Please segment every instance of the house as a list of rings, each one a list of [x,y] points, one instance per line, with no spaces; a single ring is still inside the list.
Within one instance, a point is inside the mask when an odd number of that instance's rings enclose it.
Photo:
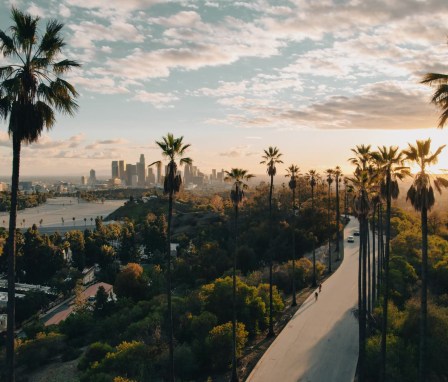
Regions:
[[[88,268],[84,268],[82,272],[82,279],[83,285],[86,285],[92,283],[95,279],[95,274],[94,276],[95,268],[96,267],[92,267]]]

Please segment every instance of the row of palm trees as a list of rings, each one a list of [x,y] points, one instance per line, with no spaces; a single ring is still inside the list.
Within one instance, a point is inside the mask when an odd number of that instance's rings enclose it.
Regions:
[[[168,196],[167,258],[167,289],[169,332],[169,347],[170,381],[174,381],[174,344],[173,331],[171,277],[171,257],[170,253],[171,231],[171,225],[173,210],[173,200],[182,183],[182,179],[178,171],[177,160],[179,165],[192,163],[192,159],[184,156],[185,152],[189,148],[190,144],[183,144],[183,137],[176,138],[170,133],[160,141],[155,142],[161,148],[163,156],[168,158],[168,170],[164,183],[164,191]],[[232,308],[233,312],[232,321],[232,381],[238,381],[237,369],[236,330],[236,257],[238,249],[238,224],[239,210],[244,198],[244,192],[248,187],[247,182],[254,176],[246,170],[238,168],[233,168],[229,171],[225,171],[225,180],[232,183],[230,198],[234,207],[234,241],[235,239],[232,273],[233,278],[232,295]],[[277,172],[276,165],[284,162],[280,159],[282,155],[277,147],[270,147],[263,153],[261,164],[267,164],[267,172],[270,177],[269,198],[269,222],[270,234],[269,259],[269,322],[268,337],[275,336],[273,321],[273,291],[272,268],[274,256],[274,249],[272,244],[273,220],[273,180]],[[299,167],[293,164],[287,170],[286,176],[290,178],[289,187],[292,192],[292,209],[294,222],[296,209],[296,197],[295,192],[297,188],[300,171]],[[315,170],[310,170],[306,177],[310,183],[311,189],[312,208],[314,208],[314,188],[319,177]],[[292,288],[293,292],[292,305],[297,306],[294,276]],[[294,229],[293,224],[293,275],[295,266]],[[316,280],[315,267],[315,256],[313,256],[314,272],[314,281]],[[335,171],[338,176],[342,175],[338,166]],[[160,160],[151,164],[152,165],[159,164]],[[331,182],[328,182],[330,191]]]
[[[383,292],[380,381],[386,381],[387,331],[388,317],[389,283],[390,239],[391,202],[398,197],[399,191],[398,181],[410,175],[410,167],[406,166],[406,162],[418,166],[418,171],[414,176],[414,180],[406,196],[416,211],[420,212],[422,232],[421,305],[419,358],[419,381],[425,381],[426,376],[427,332],[427,276],[428,272],[427,213],[434,206],[435,200],[433,186],[440,193],[444,187],[448,187],[448,180],[441,177],[432,177],[428,171],[428,167],[437,163],[438,157],[445,146],[438,147],[435,152],[431,154],[431,140],[418,140],[414,146],[410,144],[406,150],[401,151],[396,147],[379,147],[377,151],[371,151],[371,145],[361,145],[352,150],[355,156],[349,160],[356,166],[353,176],[349,180],[354,190],[354,210],[359,221],[360,235],[358,278],[359,346],[359,381],[365,381],[365,350],[368,318],[379,292],[379,287],[381,283]],[[378,259],[375,258],[375,216],[378,211],[378,226],[380,230],[378,237]],[[383,253],[382,211],[383,202],[386,206],[385,227],[384,235],[386,240]],[[370,261],[370,249],[369,220],[372,220],[372,241],[373,255]]]

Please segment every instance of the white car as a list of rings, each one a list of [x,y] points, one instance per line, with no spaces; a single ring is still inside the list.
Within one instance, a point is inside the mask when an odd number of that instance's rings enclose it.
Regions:
[[[352,243],[354,243],[354,236],[348,236],[347,241],[347,242]]]

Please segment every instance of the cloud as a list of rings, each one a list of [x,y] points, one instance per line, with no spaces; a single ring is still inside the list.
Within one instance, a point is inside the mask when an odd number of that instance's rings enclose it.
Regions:
[[[0,146],[5,147],[10,147],[12,144],[9,137],[8,133],[3,131],[0,131]]]
[[[40,7],[38,6],[33,2],[32,1],[29,7],[28,6],[27,12],[34,16],[39,16],[37,17],[43,18],[46,16],[46,12]]]
[[[59,15],[65,18],[69,18],[71,15],[71,13],[70,8],[69,8],[63,4],[60,4],[59,7]]]
[[[160,109],[161,108],[168,107],[172,106],[171,103],[180,99],[177,96],[171,93],[149,92],[141,90],[135,91],[135,96],[130,99],[133,100],[145,103],[150,103],[155,107]]]
[[[201,16],[197,12],[193,11],[183,11],[169,17],[165,17],[151,18],[148,20],[152,23],[161,25],[167,27],[193,27],[201,22]]]
[[[128,141],[124,139],[120,138],[116,139],[97,140],[91,144],[85,146],[86,151],[87,150],[95,150],[99,149],[103,150],[105,149],[101,146],[108,145],[123,145],[128,143]]]

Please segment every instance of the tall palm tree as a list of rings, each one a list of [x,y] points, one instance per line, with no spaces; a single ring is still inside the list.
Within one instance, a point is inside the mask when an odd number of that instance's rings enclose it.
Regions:
[[[293,246],[292,258],[292,306],[297,306],[296,297],[295,272],[295,255],[296,250],[295,245],[295,214],[296,210],[295,199],[295,191],[297,187],[297,183],[300,172],[300,168],[293,164],[287,169],[287,173],[285,176],[290,178],[289,187],[292,191],[292,248]]]
[[[427,373],[427,288],[428,266],[428,233],[427,214],[435,204],[433,185],[440,194],[443,188],[448,187],[448,180],[436,176],[433,180],[428,172],[427,167],[438,163],[438,157],[445,145],[441,146],[432,154],[430,150],[431,140],[427,140],[417,140],[415,145],[408,144],[408,149],[403,151],[406,158],[409,162],[414,163],[419,167],[419,172],[415,174],[413,183],[407,193],[407,200],[409,200],[416,211],[420,212],[421,216],[422,245],[421,292],[420,334],[419,355],[419,382],[425,382]]]
[[[409,168],[404,166],[404,154],[400,152],[398,147],[394,146],[388,147],[383,146],[378,148],[378,151],[371,153],[371,156],[376,165],[378,172],[378,179],[380,184],[381,194],[386,202],[386,242],[384,264],[384,278],[383,283],[384,287],[383,298],[383,315],[382,330],[381,353],[381,359],[380,380],[385,382],[386,378],[386,345],[388,304],[389,296],[389,270],[390,248],[390,234],[391,204],[392,199],[397,199],[399,195],[399,191],[398,180],[403,180],[406,176],[410,175]]]
[[[339,229],[340,223],[340,208],[339,203],[340,205],[339,194],[339,188],[342,177],[342,171],[340,167],[338,166],[337,165],[333,172],[335,181],[336,195],[336,243],[337,261],[341,260],[340,259],[340,227]]]
[[[319,181],[320,177],[316,170],[313,169],[308,172],[305,176],[308,181],[310,185],[311,191],[311,200],[313,219],[313,225],[314,223],[314,217],[315,213],[314,208],[314,190]],[[313,284],[314,288],[317,285],[316,268],[315,243],[314,234],[315,227],[313,226],[312,248],[313,256],[312,254],[313,260]]]
[[[192,163],[192,159],[184,156],[186,151],[191,145],[183,143],[183,136],[175,138],[172,133],[168,133],[166,137],[162,137],[162,141],[155,141],[162,151],[162,156],[168,158],[167,172],[164,181],[164,193],[168,195],[169,206],[168,211],[167,234],[167,241],[166,245],[167,251],[167,295],[168,305],[169,327],[169,366],[170,381],[174,381],[174,346],[173,323],[172,308],[171,273],[171,230],[173,210],[173,200],[176,193],[179,192],[182,182],[181,176],[178,172],[178,166],[176,162],[178,160],[180,165]],[[149,166],[161,164],[161,161],[156,161]]]
[[[331,247],[331,184],[332,184],[334,180],[333,175],[334,177],[334,170],[332,169],[328,169],[326,170],[327,178],[326,180],[328,184],[328,253],[329,259],[328,272],[330,273],[332,272],[332,268]]]
[[[359,341],[358,381],[365,382],[366,331],[367,299],[367,259],[368,225],[368,217],[371,211],[371,204],[370,195],[374,182],[374,174],[370,168],[364,170],[359,166],[354,170],[354,175],[350,180],[354,188],[355,193],[354,202],[354,211],[358,219],[360,230],[360,237],[358,271],[358,301]]]
[[[55,125],[55,111],[71,115],[77,110],[78,106],[75,100],[77,93],[73,86],[61,78],[64,73],[69,72],[72,68],[80,66],[77,62],[66,59],[57,61],[65,44],[61,35],[63,25],[54,20],[49,20],[42,34],[38,28],[39,17],[34,17],[12,8],[11,14],[13,23],[8,32],[0,30],[0,51],[6,59],[15,63],[0,67],[0,119],[9,119],[8,132],[12,138],[13,158],[12,169],[11,202],[8,244],[8,315],[6,352],[7,356],[7,382],[14,381],[14,341],[15,307],[15,264],[16,242],[15,232],[17,220],[17,195],[19,179],[21,150],[22,143],[30,144],[37,141],[45,128],[49,129]]]
[[[232,203],[233,203],[235,212],[235,244],[232,275],[233,280],[232,295],[232,307],[233,311],[232,322],[232,373],[231,382],[238,382],[238,377],[236,367],[236,289],[236,255],[238,247],[238,219],[239,205],[243,202],[244,194],[244,190],[248,187],[245,182],[254,177],[254,175],[250,174],[245,170],[237,168],[232,168],[231,171],[225,171],[226,176],[225,176],[224,180],[233,183],[233,188],[230,195]]]
[[[273,295],[272,291],[273,287],[272,272],[273,259],[272,236],[273,225],[272,206],[273,184],[273,180],[276,173],[276,165],[284,162],[280,158],[282,155],[277,147],[270,146],[268,150],[264,150],[264,155],[262,156],[263,160],[259,164],[267,164],[267,172],[270,177],[269,202],[269,213],[270,235],[269,262],[269,327],[268,336],[270,337],[275,336],[273,325]]]
[[[442,112],[439,119],[439,123],[438,127],[443,128],[447,121],[448,117],[448,74],[431,73],[427,73],[424,77],[421,83],[437,87],[432,97],[431,102],[440,108]]]

